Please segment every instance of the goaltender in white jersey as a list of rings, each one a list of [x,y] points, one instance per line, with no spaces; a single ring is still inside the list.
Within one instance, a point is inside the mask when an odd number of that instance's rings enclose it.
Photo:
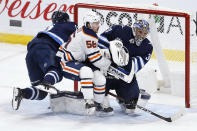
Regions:
[[[76,32],[72,34],[70,40],[61,47],[59,52],[57,54],[61,59],[61,64],[63,71],[63,76],[66,78],[74,80],[80,81],[81,86],[81,90],[79,90],[83,93],[85,101],[86,101],[85,108],[90,108],[94,107],[96,111],[96,115],[102,116],[105,115],[109,115],[113,114],[113,110],[111,107],[107,107],[107,108],[103,106],[105,91],[106,78],[105,78],[104,74],[108,69],[111,63],[111,61],[102,56],[100,49],[98,46],[98,37],[96,33],[98,32],[100,25],[100,19],[98,15],[94,12],[89,12],[84,18],[84,26],[83,26],[76,31]]]

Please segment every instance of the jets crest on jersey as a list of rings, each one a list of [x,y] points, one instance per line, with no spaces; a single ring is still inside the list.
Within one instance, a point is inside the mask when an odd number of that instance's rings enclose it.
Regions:
[[[147,38],[144,39],[140,45],[136,45],[133,30],[131,27],[127,26],[124,26],[116,25],[114,26],[102,33],[99,38],[98,44],[101,49],[109,48],[110,42],[108,41],[118,40],[122,41],[123,45],[128,49],[129,53],[129,61],[128,65],[119,69],[118,70],[125,73],[125,74],[129,74],[132,70],[133,67],[134,69],[135,74],[137,72],[144,67],[144,66],[149,60],[153,50],[153,48],[150,42]],[[133,62],[133,66],[132,64]]]

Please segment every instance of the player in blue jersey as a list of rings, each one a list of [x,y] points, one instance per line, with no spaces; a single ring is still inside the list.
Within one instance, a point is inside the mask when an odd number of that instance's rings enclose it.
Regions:
[[[48,92],[52,94],[56,94],[58,92],[57,91],[52,85],[62,80],[62,76],[61,69],[58,59],[56,56],[56,54],[60,46],[65,42],[67,42],[71,34],[76,30],[76,26],[77,26],[74,22],[70,22],[69,17],[69,16],[66,12],[62,11],[55,11],[52,15],[52,19],[53,25],[49,27],[44,31],[39,32],[34,38],[33,40],[29,42],[27,46],[26,65],[28,70],[28,74],[31,82],[31,86],[24,89],[18,88],[14,88],[13,92],[13,96],[12,105],[13,109],[16,110],[19,108],[20,103],[23,98],[25,99],[34,100],[41,100],[45,98],[47,96]]]
[[[109,49],[112,55],[113,64],[112,64],[109,69],[107,73],[116,78],[114,79],[110,79],[111,77],[107,79],[106,86],[107,89],[106,94],[111,89],[115,89],[116,92],[118,96],[123,98],[126,101],[118,101],[121,106],[121,107],[125,113],[133,113],[137,103],[140,92],[141,91],[141,96],[145,99],[149,99],[150,95],[145,93],[144,91],[139,89],[138,83],[136,79],[136,75],[135,74],[142,69],[149,60],[152,54],[153,48],[153,47],[148,39],[146,38],[149,32],[149,24],[147,21],[143,20],[137,20],[132,27],[127,26],[115,25],[110,28],[101,34],[99,40],[99,47],[103,49],[104,50]],[[127,51],[129,55],[121,56],[121,50],[117,49],[117,47],[124,47],[126,52]],[[118,59],[122,59],[122,63],[118,63],[117,60],[121,61]],[[115,50],[113,49],[116,48]],[[105,53],[108,54],[110,53]]]

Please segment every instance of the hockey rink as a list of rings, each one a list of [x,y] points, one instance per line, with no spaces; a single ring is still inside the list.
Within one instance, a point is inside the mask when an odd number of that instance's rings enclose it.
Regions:
[[[171,123],[166,122],[147,113],[140,111],[134,115],[129,116],[122,113],[120,108],[115,99],[116,98],[110,97],[110,101],[111,105],[114,109],[114,116],[106,117],[85,116],[81,116],[69,114],[56,114],[51,112],[50,108],[49,97],[42,101],[33,101],[23,100],[20,107],[18,111],[12,110],[11,106],[12,92],[12,88],[16,86],[21,87],[26,87],[30,85],[27,71],[25,61],[26,50],[26,46],[20,45],[6,44],[0,43],[0,131],[8,131],[12,130],[17,131],[52,131],[56,130],[67,131],[118,131],[151,131],[155,130],[160,131],[197,131],[197,107],[193,107],[189,109],[184,108],[184,97],[178,97],[166,94],[156,93],[152,94],[151,99],[146,107],[146,108],[166,117],[170,117],[177,112],[183,109],[187,112],[179,119]],[[73,90],[73,82],[64,79],[62,82],[57,85],[58,88],[64,90]]]

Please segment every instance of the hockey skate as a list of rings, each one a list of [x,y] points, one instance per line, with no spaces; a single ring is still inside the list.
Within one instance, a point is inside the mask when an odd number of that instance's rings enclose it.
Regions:
[[[22,90],[20,88],[16,88],[16,86],[13,90],[13,96],[12,103],[12,107],[14,110],[18,110],[22,99],[23,98],[22,95]]]
[[[98,116],[104,117],[105,116],[110,116],[114,114],[113,109],[112,107],[105,107],[100,103],[94,102],[94,104],[96,108],[95,115]]]
[[[139,99],[138,100],[137,104],[143,107],[145,107],[148,102],[149,99],[150,101],[151,95],[144,90],[145,89],[140,89]]]
[[[86,105],[85,103],[85,108],[88,109],[95,107],[94,101],[91,99],[85,99]]]
[[[133,114],[135,112],[137,101],[137,99],[134,99],[129,101],[123,102],[125,101],[118,100],[118,102],[123,112],[127,114]]]
[[[141,105],[139,106],[145,107],[147,103],[151,96],[151,95],[146,92],[144,91],[146,90],[140,89],[140,91],[139,98],[137,99],[133,99],[129,101],[124,101],[118,100],[118,102],[120,106],[124,113],[125,112],[127,114],[131,114],[135,113],[136,109],[136,105]]]
[[[57,94],[58,92],[58,91],[55,87],[48,83],[44,82],[45,83],[41,83],[37,86],[35,86],[37,89],[47,92],[51,94]]]

